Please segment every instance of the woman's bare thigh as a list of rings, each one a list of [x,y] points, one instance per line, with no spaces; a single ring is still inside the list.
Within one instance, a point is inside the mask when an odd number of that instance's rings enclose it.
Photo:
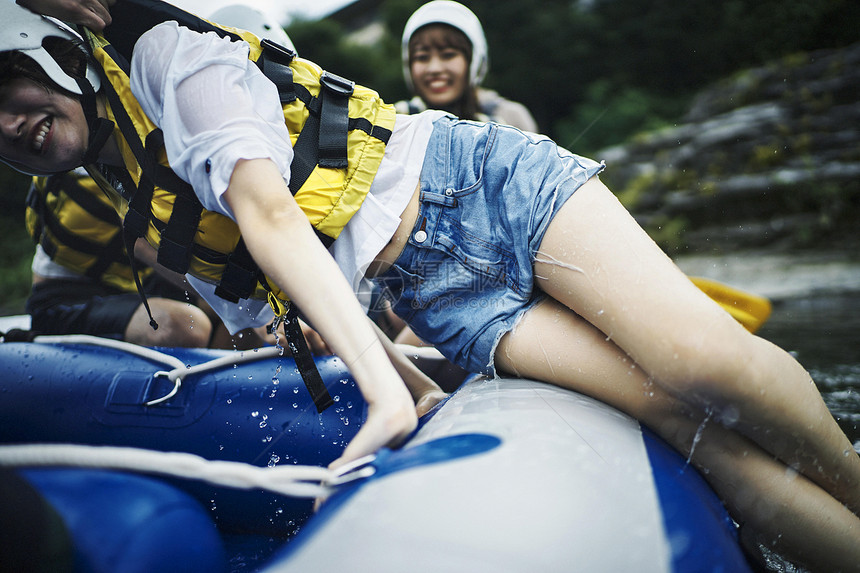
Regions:
[[[746,331],[694,285],[660,249],[612,194],[596,177],[579,189],[560,209],[549,226],[536,257],[535,270],[538,286],[549,295],[574,311],[596,327],[634,359],[646,372],[671,388],[675,382],[711,375],[715,369],[744,367],[744,341],[748,340]],[[727,356],[734,357],[730,362],[723,359]]]

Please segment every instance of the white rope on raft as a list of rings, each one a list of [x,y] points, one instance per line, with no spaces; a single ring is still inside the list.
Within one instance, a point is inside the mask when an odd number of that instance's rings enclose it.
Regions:
[[[55,336],[41,335],[34,338],[34,342],[51,343],[87,344],[108,347],[130,353],[174,367],[168,374],[171,381],[177,378],[233,364],[282,356],[284,349],[275,345],[247,351],[241,351],[230,354],[193,367],[188,367],[180,360],[170,355],[148,348],[134,344],[116,340],[87,335],[59,335]],[[436,348],[431,346],[421,347],[403,344],[396,344],[397,348],[406,355],[418,358],[440,360],[445,359]]]
[[[236,364],[266,359],[283,355],[284,348],[276,346],[265,347],[249,351],[235,352],[209,361],[201,364],[189,367],[176,357],[145,347],[134,344],[116,340],[87,335],[65,335],[51,336],[42,335],[34,337],[34,342],[49,343],[85,344],[110,348],[122,351],[172,367],[171,371],[161,371],[154,374],[166,376],[174,385],[173,389],[165,396],[146,402],[145,406],[153,406],[166,401],[176,395],[182,385],[182,380],[188,376]]]
[[[243,489],[261,489],[291,497],[308,498],[326,497],[333,491],[329,484],[345,483],[343,469],[334,471],[318,466],[288,465],[265,467],[254,466],[240,462],[209,460],[193,454],[181,452],[164,452],[127,447],[93,446],[74,444],[21,444],[0,446],[0,466],[15,467],[77,467],[131,471],[203,481],[214,485]]]
[[[236,364],[282,356],[285,350],[279,346],[264,347],[248,351],[235,352],[195,366],[187,366],[178,358],[152,349],[121,341],[88,335],[42,335],[34,337],[34,342],[49,343],[85,344],[113,348],[173,367],[171,371],[159,371],[154,374],[164,376],[175,385],[167,395],[145,402],[145,406],[153,406],[164,402],[175,396],[181,387],[183,379],[188,376]],[[441,354],[435,347],[421,347],[399,344],[397,346],[406,356],[434,360],[444,360]]]
[[[238,351],[195,366],[186,366],[180,359],[168,354],[134,344],[116,340],[87,335],[69,335],[49,336],[41,335],[34,338],[34,342],[47,343],[87,344],[106,347],[124,351],[153,361],[160,362],[174,368],[166,374],[172,382],[177,378],[235,364],[265,359],[283,355],[284,349],[275,345],[247,351]]]
[[[172,356],[149,348],[126,342],[113,339],[104,338],[88,335],[40,335],[33,338],[33,342],[52,344],[66,343],[67,344],[83,344],[106,347],[126,352],[157,362],[176,368],[184,368],[185,366],[181,360]]]

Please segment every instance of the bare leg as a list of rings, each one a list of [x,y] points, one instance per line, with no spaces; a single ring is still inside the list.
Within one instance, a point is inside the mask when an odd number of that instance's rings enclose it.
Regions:
[[[241,351],[273,345],[275,341],[274,337],[266,332],[266,327],[249,328],[238,332],[234,335],[231,335],[221,321],[216,316],[215,321],[214,332],[209,341],[209,347],[218,349],[237,350]]]
[[[207,347],[212,331],[212,323],[203,310],[189,303],[163,298],[149,298],[149,303],[153,317],[159,325],[158,330],[153,330],[149,323],[149,317],[143,305],[139,306],[133,315],[125,332],[125,341],[146,346]]]
[[[722,422],[733,427],[829,491],[856,513],[860,512],[860,459],[828,410],[808,374],[787,352],[749,333],[693,285],[632,219],[610,191],[596,177],[584,185],[560,208],[549,227],[534,265],[540,288],[594,325],[634,360],[658,386],[684,402],[714,411]]]
[[[701,438],[694,448],[692,460],[726,504],[731,514],[751,536],[789,558],[808,563],[824,571],[851,570],[860,560],[860,520],[820,487],[794,472],[743,436],[712,421],[705,423]],[[600,331],[556,301],[547,300],[529,312],[512,332],[503,337],[497,348],[495,363],[500,370],[542,380],[573,389],[606,402],[639,419],[684,454],[688,454],[704,417],[699,410],[673,397],[651,381],[639,367]]]

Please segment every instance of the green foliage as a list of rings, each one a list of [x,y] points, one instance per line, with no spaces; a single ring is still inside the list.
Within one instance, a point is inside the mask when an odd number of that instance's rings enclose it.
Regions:
[[[555,138],[562,146],[582,154],[588,155],[606,147],[622,143],[633,134],[666,126],[683,112],[687,98],[671,98],[652,94],[643,89],[634,87],[615,87],[607,80],[600,79],[590,84],[582,102],[571,115],[557,119],[555,126]]]
[[[689,221],[682,217],[659,217],[645,226],[646,231],[652,239],[660,245],[665,250],[670,253],[676,253],[685,247],[683,236],[685,229],[689,228]]]
[[[33,244],[26,232],[24,224],[24,205],[30,177],[23,176],[0,163],[0,187],[3,191],[0,195],[0,225],[2,229],[2,249],[0,249],[0,314],[19,313],[23,312],[24,302],[29,292],[31,278],[30,263],[34,248]]]
[[[532,112],[543,132],[583,153],[623,141],[640,131],[668,122],[682,114],[691,95],[708,84],[742,69],[803,51],[844,46],[860,40],[860,4],[854,0],[692,0],[678,3],[668,0],[545,0],[539,3],[462,0],[480,17],[489,43],[490,71],[484,84],[513,100],[523,102]],[[381,2],[379,16],[386,32],[380,42],[360,47],[344,39],[340,25],[333,22],[293,22],[287,30],[304,56],[331,70],[378,90],[388,102],[408,96],[401,75],[399,45],[402,29],[409,16],[425,0],[388,0]]]

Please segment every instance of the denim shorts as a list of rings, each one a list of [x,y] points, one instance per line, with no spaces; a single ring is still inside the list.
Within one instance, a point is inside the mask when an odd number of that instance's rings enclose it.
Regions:
[[[541,297],[534,284],[533,260],[553,215],[579,187],[602,170],[604,165],[565,151],[546,137],[527,134],[513,127],[464,121],[445,116],[435,122],[420,177],[420,205],[416,224],[401,255],[388,271],[374,280],[392,302],[393,310],[423,339],[435,345],[449,360],[469,371],[494,375],[493,357],[497,343]]]

